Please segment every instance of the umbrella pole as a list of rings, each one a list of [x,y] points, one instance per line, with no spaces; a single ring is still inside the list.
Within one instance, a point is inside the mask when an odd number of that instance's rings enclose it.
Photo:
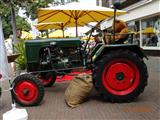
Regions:
[[[64,27],[62,23],[62,29],[63,39],[64,37]]]
[[[62,29],[63,39],[64,37],[64,28],[62,28]]]
[[[75,19],[76,31],[76,37],[78,37],[78,28],[77,19]]]
[[[116,16],[116,7],[114,5],[114,17],[113,24],[114,22],[113,29],[113,40],[115,43],[115,28]]]
[[[47,29],[46,31],[46,35],[48,39],[49,38],[49,34]]]

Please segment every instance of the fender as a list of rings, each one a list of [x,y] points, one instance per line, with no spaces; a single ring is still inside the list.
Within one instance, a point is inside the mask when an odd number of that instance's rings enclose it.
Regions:
[[[136,45],[130,44],[117,44],[119,45],[115,44],[117,45],[103,45],[96,51],[94,55],[91,56],[93,56],[92,59],[93,62],[97,61],[100,57],[101,56],[104,54],[107,54],[107,52],[120,49],[125,50],[129,50],[136,53],[142,58],[144,58],[144,57],[148,60],[147,56],[145,55],[140,47]]]

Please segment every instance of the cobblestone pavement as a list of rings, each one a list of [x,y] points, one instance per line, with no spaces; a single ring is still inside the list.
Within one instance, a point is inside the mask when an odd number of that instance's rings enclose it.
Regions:
[[[65,103],[64,98],[64,92],[67,87],[69,83],[70,82],[56,83],[53,87],[49,88],[45,88],[45,96],[43,101],[41,105],[34,107],[26,107],[27,110],[29,115],[29,120],[80,120],[78,119],[85,120],[119,120],[117,119],[124,120],[160,120],[160,66],[160,58],[156,57],[150,57],[148,61],[145,61],[147,65],[149,73],[149,76],[148,85],[145,90],[134,102],[128,103],[114,103],[106,102],[102,101],[97,92],[94,89],[90,97],[89,101],[86,102],[82,104],[77,108],[73,109],[69,108]],[[4,92],[1,97],[0,108],[0,113],[1,117],[0,119],[2,119],[2,114],[7,111],[11,109],[11,103],[10,96],[9,92]],[[2,82],[3,89],[7,89],[7,83]]]

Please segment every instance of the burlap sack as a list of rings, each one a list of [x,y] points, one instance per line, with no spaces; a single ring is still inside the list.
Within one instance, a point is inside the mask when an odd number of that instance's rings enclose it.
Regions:
[[[87,98],[89,95],[92,89],[93,85],[92,81],[92,77],[90,75],[83,73],[84,74],[80,74],[76,76],[75,76],[69,85],[65,92],[65,100],[68,106],[72,107],[72,108],[76,107],[80,105],[80,103],[82,103],[87,100]]]

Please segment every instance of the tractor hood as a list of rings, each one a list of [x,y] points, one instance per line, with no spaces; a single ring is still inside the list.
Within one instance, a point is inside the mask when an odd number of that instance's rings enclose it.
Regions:
[[[50,39],[41,39],[29,40],[25,42],[25,45],[28,46],[33,46],[38,45],[39,46],[48,45],[52,42],[56,42],[57,43],[59,47],[76,47],[80,46],[81,42],[80,38],[54,38]]]

